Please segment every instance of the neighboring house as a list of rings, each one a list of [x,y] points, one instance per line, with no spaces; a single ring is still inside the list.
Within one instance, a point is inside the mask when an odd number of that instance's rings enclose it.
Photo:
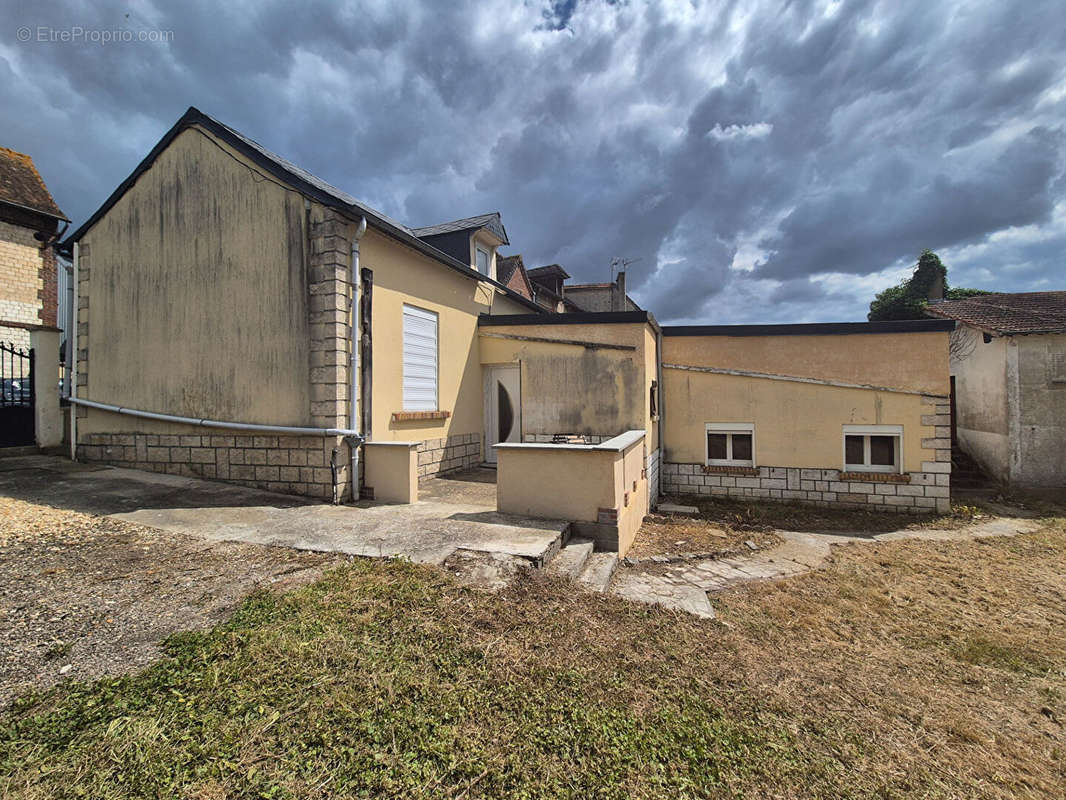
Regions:
[[[497,281],[529,300],[533,301],[533,288],[528,278],[523,259],[520,254],[509,256],[503,256],[497,255]]]
[[[563,286],[564,297],[589,312],[605,312],[638,311],[642,309],[626,294],[626,271],[619,271],[614,282],[608,283],[574,284],[567,284]]]
[[[568,297],[567,274],[558,264],[526,271],[521,257],[496,254],[509,241],[498,212],[416,230],[395,222],[192,108],[105,203],[66,243],[74,259],[78,342],[72,431],[78,455],[86,460],[227,480],[283,492],[341,499],[359,492],[408,501],[417,494],[417,478],[484,462],[500,464],[500,509],[579,520],[599,542],[624,550],[658,491],[785,500],[913,512],[947,509],[950,477],[947,350],[952,321],[661,328],[647,310],[585,311]],[[624,276],[588,294],[626,303]]]
[[[52,246],[67,220],[54,201],[30,156],[0,146],[0,340],[24,348],[29,346],[31,330],[38,327],[56,327],[57,318],[57,281],[55,253]]]
[[[527,274],[533,288],[533,299],[541,306],[556,313],[591,312],[617,312],[640,311],[640,307],[626,294],[626,274],[624,270],[618,272],[613,283],[566,284],[570,276],[558,263],[529,270]]]
[[[956,409],[955,426],[959,446],[996,480],[1021,487],[1066,487],[1066,291],[984,295],[932,304],[926,309],[929,315],[957,321],[958,325],[951,344],[951,371]]]
[[[527,277],[531,285],[533,300],[540,307],[552,313],[569,313],[584,311],[581,307],[564,297],[563,284],[570,276],[560,265],[554,264],[527,270]]]

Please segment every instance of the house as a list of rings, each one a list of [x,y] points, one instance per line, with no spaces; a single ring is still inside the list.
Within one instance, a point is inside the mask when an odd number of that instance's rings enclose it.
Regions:
[[[65,243],[74,262],[78,317],[71,440],[78,458],[176,474],[195,475],[339,501],[362,495],[405,503],[417,498],[418,478],[483,463],[498,467],[498,509],[531,516],[565,517],[603,546],[623,553],[659,492],[747,497],[913,512],[945,510],[949,504],[948,337],[955,323],[945,320],[824,325],[664,327],[626,298],[624,276],[587,293],[619,309],[589,312],[569,298],[568,273],[557,264],[526,271],[522,258],[497,252],[510,241],[498,212],[413,229],[392,220],[194,108],[188,111],[108,199]]]
[[[52,245],[69,222],[54,201],[30,156],[0,146],[0,340],[27,349],[30,344],[30,329],[42,326],[55,328],[57,311],[57,274],[55,254]]]
[[[544,308],[555,313],[638,311],[642,309],[626,294],[626,274],[624,270],[618,272],[614,281],[609,283],[567,284],[571,276],[558,263],[528,270],[527,277],[532,286],[533,299]]]
[[[414,230],[384,216],[194,108],[189,110],[94,214],[64,243],[74,261],[77,320],[72,436],[79,458],[185,475],[196,475],[315,497],[351,498],[353,470],[389,461],[389,446],[413,451],[421,476],[482,462],[483,385],[476,347],[478,315],[537,311],[537,305],[495,280],[495,248],[508,240],[497,213]],[[366,438],[365,465],[358,464]]]
[[[952,338],[950,367],[955,407],[955,432],[960,448],[978,462],[987,474],[1004,483],[1021,487],[1066,487],[1066,291],[990,294],[932,304],[926,308],[929,315],[958,322]]]

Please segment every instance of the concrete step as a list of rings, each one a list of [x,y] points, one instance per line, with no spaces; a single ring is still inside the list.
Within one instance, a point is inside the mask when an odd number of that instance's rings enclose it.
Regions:
[[[605,592],[618,565],[618,554],[611,552],[591,553],[583,570],[576,580],[580,586],[594,591]]]
[[[593,554],[594,544],[592,540],[578,537],[572,537],[567,542],[548,564],[545,570],[547,574],[575,581],[584,569],[589,558]]]

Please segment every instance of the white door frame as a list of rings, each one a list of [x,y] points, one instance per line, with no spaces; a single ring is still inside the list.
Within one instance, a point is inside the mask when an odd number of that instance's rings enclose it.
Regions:
[[[483,429],[484,459],[487,464],[494,464],[498,461],[494,446],[497,442],[498,420],[498,399],[496,391],[497,381],[501,373],[510,373],[514,379],[514,385],[518,391],[513,399],[514,411],[514,423],[511,430],[511,441],[522,442],[521,368],[519,363],[483,365],[484,431]]]

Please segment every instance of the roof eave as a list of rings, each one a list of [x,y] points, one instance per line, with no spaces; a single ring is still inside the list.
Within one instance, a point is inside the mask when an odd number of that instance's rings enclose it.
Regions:
[[[52,212],[7,200],[0,200],[1,204],[60,221],[69,223],[71,221],[61,212],[57,214]]]

